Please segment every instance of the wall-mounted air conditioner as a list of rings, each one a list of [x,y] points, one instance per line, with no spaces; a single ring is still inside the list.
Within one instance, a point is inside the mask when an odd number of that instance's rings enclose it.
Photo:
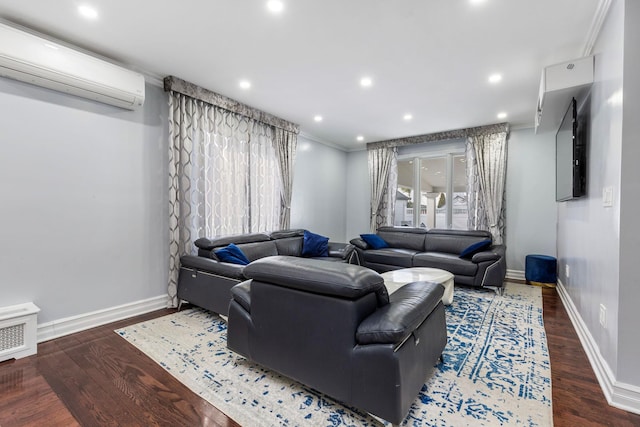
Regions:
[[[588,90],[594,79],[594,56],[590,56],[546,67],[543,69],[540,83],[538,100],[536,105],[535,126],[535,132],[557,131],[566,110],[572,98],[581,99]]]
[[[144,76],[103,60],[4,24],[0,22],[0,75],[52,89],[128,109],[134,109],[143,105],[145,95]]]

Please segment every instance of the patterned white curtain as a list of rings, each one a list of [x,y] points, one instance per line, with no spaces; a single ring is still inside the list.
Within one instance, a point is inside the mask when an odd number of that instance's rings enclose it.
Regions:
[[[505,238],[506,194],[505,190],[507,154],[507,131],[495,133],[469,136],[466,145],[466,157],[468,188],[469,229],[483,229],[491,232],[494,243],[502,244]]]
[[[368,165],[369,169],[371,190],[370,213],[370,226],[371,232],[375,232],[380,226],[393,224],[394,211],[395,205],[395,197],[397,189],[397,149],[394,147],[382,147],[368,150]]]
[[[175,92],[169,92],[170,121],[169,176],[170,194],[170,256],[168,292],[171,306],[177,305],[176,295],[180,255],[196,253],[193,243],[198,237],[272,230],[279,227],[281,206],[280,199],[281,188],[278,159],[274,145],[274,134],[273,127],[226,110]]]
[[[290,226],[290,216],[293,181],[293,169],[295,158],[297,143],[297,135],[293,132],[287,131],[280,128],[275,128],[275,138],[274,143],[278,158],[282,189],[281,196],[281,206],[280,229],[288,229]]]

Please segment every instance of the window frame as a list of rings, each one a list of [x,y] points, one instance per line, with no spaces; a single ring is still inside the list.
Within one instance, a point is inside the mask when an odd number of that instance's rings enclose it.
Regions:
[[[419,227],[420,221],[420,209],[414,208],[421,205],[421,181],[420,177],[421,165],[421,160],[440,158],[446,158],[446,189],[445,196],[447,201],[445,219],[445,228],[451,229],[453,225],[453,198],[454,188],[453,169],[454,157],[459,156],[465,156],[465,151],[464,140],[454,142],[448,141],[444,143],[437,144],[429,143],[430,146],[423,144],[419,147],[414,147],[407,153],[399,153],[397,158],[398,162],[403,161],[413,161],[414,207],[412,220],[415,227]]]

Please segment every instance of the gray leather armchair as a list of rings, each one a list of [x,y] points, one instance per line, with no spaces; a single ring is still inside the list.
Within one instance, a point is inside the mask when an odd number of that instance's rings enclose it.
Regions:
[[[246,358],[283,374],[349,405],[359,408],[396,424],[402,421],[446,345],[447,337],[444,307],[441,301],[444,288],[439,284],[424,282],[410,283],[389,296],[380,275],[370,269],[344,263],[328,263],[311,259],[277,256],[258,260],[245,267],[244,274],[251,279],[232,288],[228,322],[228,347]]]

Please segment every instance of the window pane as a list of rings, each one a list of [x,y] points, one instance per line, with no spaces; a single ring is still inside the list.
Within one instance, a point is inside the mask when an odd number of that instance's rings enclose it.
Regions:
[[[466,171],[465,155],[457,155],[453,157],[453,200],[452,207],[453,211],[452,220],[452,229],[467,229],[467,221],[468,217],[467,208],[467,200]]]
[[[446,219],[446,192],[447,187],[446,164],[446,157],[437,157],[435,158],[421,159],[420,172],[421,198],[421,203],[420,226],[429,228],[447,228]]]
[[[413,178],[413,160],[399,160],[397,164],[398,166],[398,191],[396,195],[395,216],[394,226],[413,226],[414,185]]]

